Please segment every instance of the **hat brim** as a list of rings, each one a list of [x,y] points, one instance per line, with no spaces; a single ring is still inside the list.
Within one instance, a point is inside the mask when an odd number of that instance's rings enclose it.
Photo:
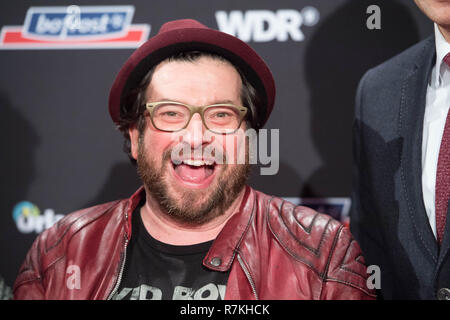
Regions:
[[[120,107],[130,90],[137,87],[142,79],[151,68],[167,58],[177,53],[197,50],[217,54],[222,56],[238,67],[255,89],[258,95],[259,101],[257,106],[258,112],[257,127],[262,127],[267,120],[273,108],[275,93],[275,86],[272,74],[264,61],[253,49],[244,42],[237,38],[217,30],[205,28],[185,28],[168,31],[157,35],[150,39],[134,52],[121,68],[112,86],[109,97],[109,112],[114,123],[119,124],[120,120]]]

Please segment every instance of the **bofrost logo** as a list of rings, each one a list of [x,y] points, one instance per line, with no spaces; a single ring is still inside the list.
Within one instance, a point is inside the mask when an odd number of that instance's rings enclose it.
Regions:
[[[308,6],[299,11],[292,9],[280,9],[275,12],[267,10],[249,10],[244,12],[237,10],[230,11],[229,13],[225,11],[217,11],[215,15],[219,29],[223,32],[230,34],[237,37],[246,42],[262,42],[277,41],[284,42],[290,39],[294,41],[303,41],[305,37],[301,29],[302,26],[313,26],[317,24],[320,18],[319,11],[314,7]]]
[[[66,7],[62,6],[50,7],[30,7],[27,12],[23,26],[4,26],[0,33],[0,49],[67,49],[136,48],[147,40],[150,30],[150,25],[146,24],[135,25],[131,24],[134,13],[134,6],[79,6],[74,5]]]
[[[54,209],[46,209],[42,215],[38,207],[32,203],[28,201],[22,201],[17,204],[13,209],[13,219],[15,220],[18,230],[22,233],[40,233],[44,230],[51,227],[55,223],[63,217],[65,216],[61,214],[55,214]]]

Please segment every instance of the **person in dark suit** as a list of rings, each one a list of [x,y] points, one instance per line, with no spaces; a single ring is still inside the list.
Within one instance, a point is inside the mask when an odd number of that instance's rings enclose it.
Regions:
[[[353,141],[354,149],[354,183],[350,226],[353,234],[360,244],[368,265],[378,265],[382,274],[378,297],[386,299],[450,299],[450,218],[446,219],[449,214],[450,172],[450,1],[426,0],[415,0],[416,4],[434,23],[435,30],[433,35],[366,73],[361,80],[357,91]]]

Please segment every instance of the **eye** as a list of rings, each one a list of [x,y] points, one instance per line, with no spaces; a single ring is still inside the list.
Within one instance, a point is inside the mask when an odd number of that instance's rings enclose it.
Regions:
[[[219,118],[223,118],[231,116],[232,115],[228,112],[215,112],[217,113],[213,114],[213,116]]]
[[[170,104],[161,104],[155,109],[154,116],[155,118],[159,118],[163,119],[170,120],[182,119],[188,116],[189,112],[189,111],[186,107],[178,105]]]
[[[167,111],[163,113],[161,113],[161,116],[174,117],[179,116],[180,114],[176,112],[172,111]]]
[[[210,119],[223,120],[232,118],[236,118],[238,116],[235,111],[231,108],[227,107],[212,107],[206,111],[206,116]]]

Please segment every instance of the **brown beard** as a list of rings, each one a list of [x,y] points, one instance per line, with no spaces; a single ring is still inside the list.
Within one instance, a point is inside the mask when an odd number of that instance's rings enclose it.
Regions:
[[[148,153],[143,142],[139,138],[137,165],[139,175],[151,196],[159,205],[161,210],[173,219],[184,224],[196,226],[204,224],[222,215],[231,205],[245,185],[250,173],[250,166],[248,163],[244,164],[239,164],[234,167],[224,164],[222,172],[216,172],[218,175],[217,183],[213,182],[214,185],[209,186],[206,190],[198,190],[182,189],[180,199],[178,200],[170,194],[168,183],[164,177],[172,164],[171,160],[171,149],[164,152],[162,158],[162,167],[158,168],[155,161],[147,158]]]

